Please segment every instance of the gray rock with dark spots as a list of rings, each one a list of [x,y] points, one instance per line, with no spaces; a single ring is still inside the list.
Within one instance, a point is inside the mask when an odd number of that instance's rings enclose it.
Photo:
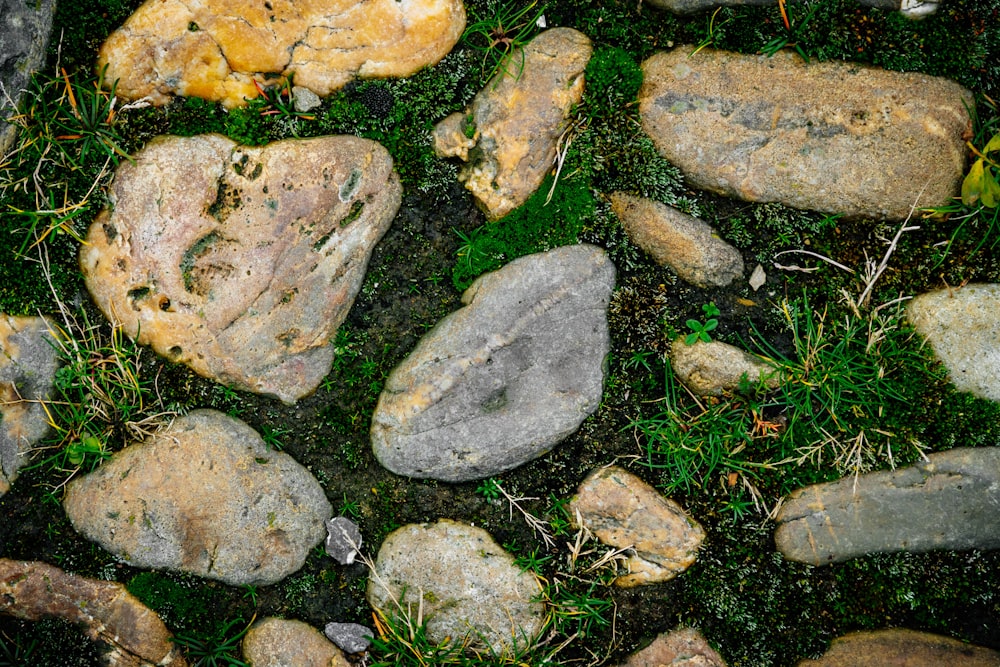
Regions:
[[[0,314],[0,495],[6,493],[17,476],[19,470],[29,459],[32,449],[50,431],[48,415],[41,401],[49,399],[59,364],[56,342],[52,335],[50,322],[40,317],[17,317]]]
[[[325,537],[324,523],[332,508],[316,478],[287,454],[269,449],[260,436],[245,423],[214,410],[197,410],[174,420],[168,428],[119,452],[94,471],[69,483],[63,503],[67,515],[78,532],[136,567],[182,571],[234,585],[269,585],[300,569],[309,551]]]
[[[918,295],[907,305],[907,317],[917,330],[930,344],[935,354],[948,370],[950,379],[957,389],[994,401],[1000,401],[1000,284],[973,284],[958,288],[950,288]]]
[[[349,654],[360,653],[367,650],[375,633],[370,628],[356,623],[342,623],[332,622],[325,624],[324,633],[328,639],[342,650]]]
[[[967,109],[974,105],[971,93],[952,81],[922,74],[895,72],[839,61],[805,63],[798,55],[786,50],[769,57],[704,49],[695,54],[691,46],[653,55],[643,63],[644,82],[639,94],[641,122],[663,156],[681,169],[691,184],[731,197],[760,202],[778,202],[795,207],[855,217],[903,219],[916,207],[944,205],[957,193],[966,163],[965,137],[972,127]]]
[[[111,320],[120,321],[127,334],[173,361],[186,364],[200,374],[227,385],[293,402],[314,390],[330,369],[334,353],[329,341],[344,320],[363,281],[371,250],[388,228],[401,202],[401,187],[388,152],[374,141],[347,136],[281,141],[262,147],[241,147],[219,134],[186,138],[166,137],[153,140],[129,162],[122,161],[110,191],[111,205],[93,222],[80,255],[81,269],[94,300]]]
[[[826,653],[818,659],[800,661],[797,667],[856,667],[875,664],[879,667],[1000,667],[1000,652],[962,642],[952,638],[900,628],[884,630],[851,633],[834,639]]]
[[[598,407],[601,399],[606,355],[610,344],[606,312],[614,282],[615,270],[603,249],[580,244],[524,257],[476,280],[462,295],[464,307],[446,317],[420,341],[415,350],[390,374],[373,415],[371,437],[375,455],[388,470],[411,477],[463,481],[484,478],[506,471],[543,454],[577,429],[582,421]]]
[[[837,562],[874,552],[985,549],[1000,549],[1000,518],[995,509],[1000,503],[1000,447],[962,448],[929,455],[927,460],[902,469],[846,478],[832,483],[814,485],[797,490],[786,498],[777,517],[775,540],[778,549],[787,559],[816,565]]]
[[[17,129],[15,125],[4,122],[13,114],[33,73],[43,65],[50,36],[55,8],[55,0],[40,0],[29,2],[22,0],[0,0],[0,159],[13,147]]]

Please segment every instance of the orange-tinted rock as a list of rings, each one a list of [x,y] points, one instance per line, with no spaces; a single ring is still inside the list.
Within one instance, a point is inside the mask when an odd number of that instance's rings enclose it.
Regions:
[[[649,646],[631,655],[620,667],[726,667],[726,664],[721,657],[708,643],[698,630],[693,628],[684,628],[659,635]]]
[[[244,660],[254,667],[282,667],[286,665],[298,667],[350,667],[351,663],[347,661],[340,650],[315,628],[301,621],[269,617],[255,623],[247,632],[242,642],[242,649]]]
[[[1000,654],[992,650],[967,644],[951,638],[904,629],[892,629],[870,632],[858,632],[835,639],[824,656],[816,660],[802,660],[797,667],[864,667],[870,665],[881,667],[1000,667]]]

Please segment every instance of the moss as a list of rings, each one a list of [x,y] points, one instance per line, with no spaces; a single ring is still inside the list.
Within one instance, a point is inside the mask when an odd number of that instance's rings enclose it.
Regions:
[[[585,77],[586,86],[585,99],[591,112],[602,115],[608,115],[620,110],[625,105],[634,101],[643,80],[642,70],[627,52],[617,47],[603,47],[595,50],[586,68]]]

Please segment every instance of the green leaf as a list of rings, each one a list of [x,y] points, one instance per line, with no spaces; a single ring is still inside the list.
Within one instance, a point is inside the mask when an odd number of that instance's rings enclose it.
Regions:
[[[704,325],[701,330],[703,332],[708,332],[714,330],[718,327],[718,320],[713,318],[708,320]]]
[[[693,319],[688,319],[686,322],[686,326],[696,333],[701,331],[703,327],[701,323],[697,320]]]
[[[986,168],[984,172],[981,198],[983,205],[989,208],[995,208],[1000,200],[1000,183],[998,183],[996,172],[991,168]]]
[[[692,345],[697,342],[700,336],[700,332],[694,332],[686,336],[684,340],[686,345]]]
[[[965,206],[972,206],[979,199],[983,191],[984,169],[984,164],[982,159],[978,159],[973,165],[963,181],[962,190],[962,201]]]

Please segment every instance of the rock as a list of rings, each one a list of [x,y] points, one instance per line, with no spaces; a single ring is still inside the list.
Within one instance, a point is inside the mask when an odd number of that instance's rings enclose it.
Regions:
[[[46,563],[0,559],[0,613],[34,621],[51,616],[80,625],[90,638],[108,645],[109,653],[105,658],[107,664],[119,667],[144,667],[148,665],[159,665],[163,667],[187,667],[187,662],[171,641],[172,636],[158,616],[127,591],[124,585],[116,582],[91,579],[68,573]]]
[[[31,2],[20,0],[0,0],[0,158],[6,155],[15,145],[17,125],[4,122],[13,115],[32,76],[44,63],[55,10],[55,0],[38,0]]]
[[[681,169],[693,186],[752,201],[771,202],[853,217],[903,219],[916,208],[946,204],[958,191],[967,159],[963,135],[972,131],[968,110],[974,103],[970,93],[950,80],[913,73],[894,72],[838,61],[805,63],[797,54],[782,50],[770,58],[705,49],[692,56],[692,46],[654,55],[643,63],[644,82],[639,94],[641,122],[663,156]]]
[[[688,516],[680,505],[664,497],[639,478],[620,468],[612,466],[593,471],[582,484],[569,506],[570,517],[575,517],[604,544],[620,549],[627,548],[629,573],[616,579],[615,584],[622,587],[630,587],[670,580],[693,564],[705,535],[700,525]]]
[[[889,629],[870,632],[856,632],[834,639],[827,653],[818,660],[804,660],[798,663],[798,667],[854,667],[873,664],[873,656],[877,656],[877,667],[1000,667],[1000,654],[992,650],[967,644],[951,638],[904,629]]]
[[[726,667],[726,664],[721,657],[708,643],[698,630],[693,628],[686,628],[661,634],[647,647],[631,655],[620,667]]]
[[[719,6],[734,6],[747,5],[768,6],[778,4],[776,0],[648,0],[650,5],[671,11],[678,14],[688,14],[715,8]],[[859,0],[860,5],[878,8],[891,11],[898,10],[907,18],[918,19],[933,13],[937,10],[938,2],[921,0]]]
[[[248,630],[242,641],[243,659],[254,667],[351,667],[349,663],[338,648],[328,641],[317,629],[301,621],[268,617],[257,622]]]
[[[918,295],[907,306],[907,316],[918,332],[928,340],[935,354],[948,370],[950,379],[957,389],[970,392],[980,397],[1000,402],[1000,319],[997,315],[1000,310],[1000,284],[973,284],[958,288],[951,288]]]
[[[274,396],[289,404],[314,390],[330,369],[334,353],[329,341],[346,316],[361,285],[372,248],[387,230],[401,202],[401,187],[388,152],[374,141],[346,136],[280,141],[264,147],[241,147],[219,134],[186,138],[166,137],[153,140],[129,162],[122,161],[112,186],[111,203],[93,223],[79,257],[86,283],[97,304],[112,321],[120,321],[127,334],[173,361],[185,363],[200,374],[236,388]]]
[[[614,267],[602,249],[580,244],[520,258],[497,271],[480,277],[462,295],[464,307],[446,317],[421,340],[413,352],[390,374],[373,415],[371,435],[375,457],[390,471],[411,477],[461,481],[485,478],[509,470],[545,453],[577,429],[582,421],[598,407],[602,394],[605,361],[610,345],[606,312],[614,282]]]
[[[148,0],[100,47],[98,67],[108,66],[106,81],[118,80],[117,95],[127,99],[147,98],[155,104],[168,103],[172,94],[205,98],[234,108],[259,95],[255,82],[263,84],[294,78],[294,83],[324,97],[357,77],[405,77],[439,61],[454,47],[465,27],[465,10],[461,0],[367,0],[356,2],[264,2],[249,6],[242,0],[205,0],[194,3],[181,0]]]
[[[257,433],[241,421],[212,410],[196,410],[174,420],[168,428],[117,453],[95,471],[68,484],[63,507],[76,530],[135,567],[177,570],[235,585],[269,585],[301,568],[310,550],[324,539],[324,520],[332,510],[318,481],[286,453],[270,450]]]
[[[778,549],[787,559],[817,565],[840,561],[875,552],[981,549],[1000,549],[1000,518],[994,508],[1000,504],[1000,447],[962,448],[928,455],[928,460],[900,470],[879,472],[806,487],[795,491],[786,498],[777,517],[775,540]]]
[[[361,653],[368,649],[375,632],[365,626],[354,623],[340,623],[332,622],[325,625],[324,632],[325,636],[342,650],[349,654]]]
[[[670,352],[671,366],[677,378],[696,394],[703,396],[721,396],[724,392],[737,390],[745,377],[752,385],[762,380],[769,389],[777,388],[781,383],[780,371],[762,359],[736,347],[719,341],[704,342],[699,340],[690,346],[681,336],[672,343]]]
[[[523,48],[514,50],[465,112],[452,114],[441,122],[434,130],[435,151],[442,157],[458,157],[470,163],[461,170],[459,177],[492,221],[501,218],[525,202],[537,189],[554,165],[558,141],[565,128],[570,111],[581,101],[584,87],[584,72],[592,51],[589,38],[572,28],[556,28],[542,32]]]
[[[59,362],[56,344],[49,322],[42,317],[17,317],[0,314],[0,495],[5,494],[17,476],[19,470],[28,460],[34,445],[49,432],[49,419],[45,408],[40,401],[48,399],[53,386]]]
[[[368,584],[367,597],[372,607],[388,618],[398,617],[406,609],[416,623],[416,616],[421,609],[428,640],[435,644],[447,641],[459,645],[464,641],[479,644],[485,643],[497,654],[523,647],[535,637],[545,624],[545,611],[542,602],[532,602],[541,594],[541,587],[534,575],[515,566],[513,557],[497,545],[489,533],[481,529],[445,519],[433,524],[410,524],[391,533],[382,544]]]
[[[766,283],[767,277],[765,272],[761,264],[757,264],[754,269],[749,279],[749,284],[755,292]]]
[[[362,538],[359,528],[355,523],[343,516],[338,516],[326,521],[327,536],[325,542],[326,553],[332,557],[341,565],[348,565],[353,563],[362,542]]]
[[[318,107],[322,104],[320,97],[310,89],[295,85],[292,89],[293,104],[296,111],[300,113],[306,113]]]
[[[620,192],[610,194],[613,212],[619,217],[630,240],[650,255],[660,266],[668,266],[682,279],[701,288],[726,286],[743,275],[744,263],[738,250],[721,239],[710,225],[692,216],[652,199],[636,197]]]

